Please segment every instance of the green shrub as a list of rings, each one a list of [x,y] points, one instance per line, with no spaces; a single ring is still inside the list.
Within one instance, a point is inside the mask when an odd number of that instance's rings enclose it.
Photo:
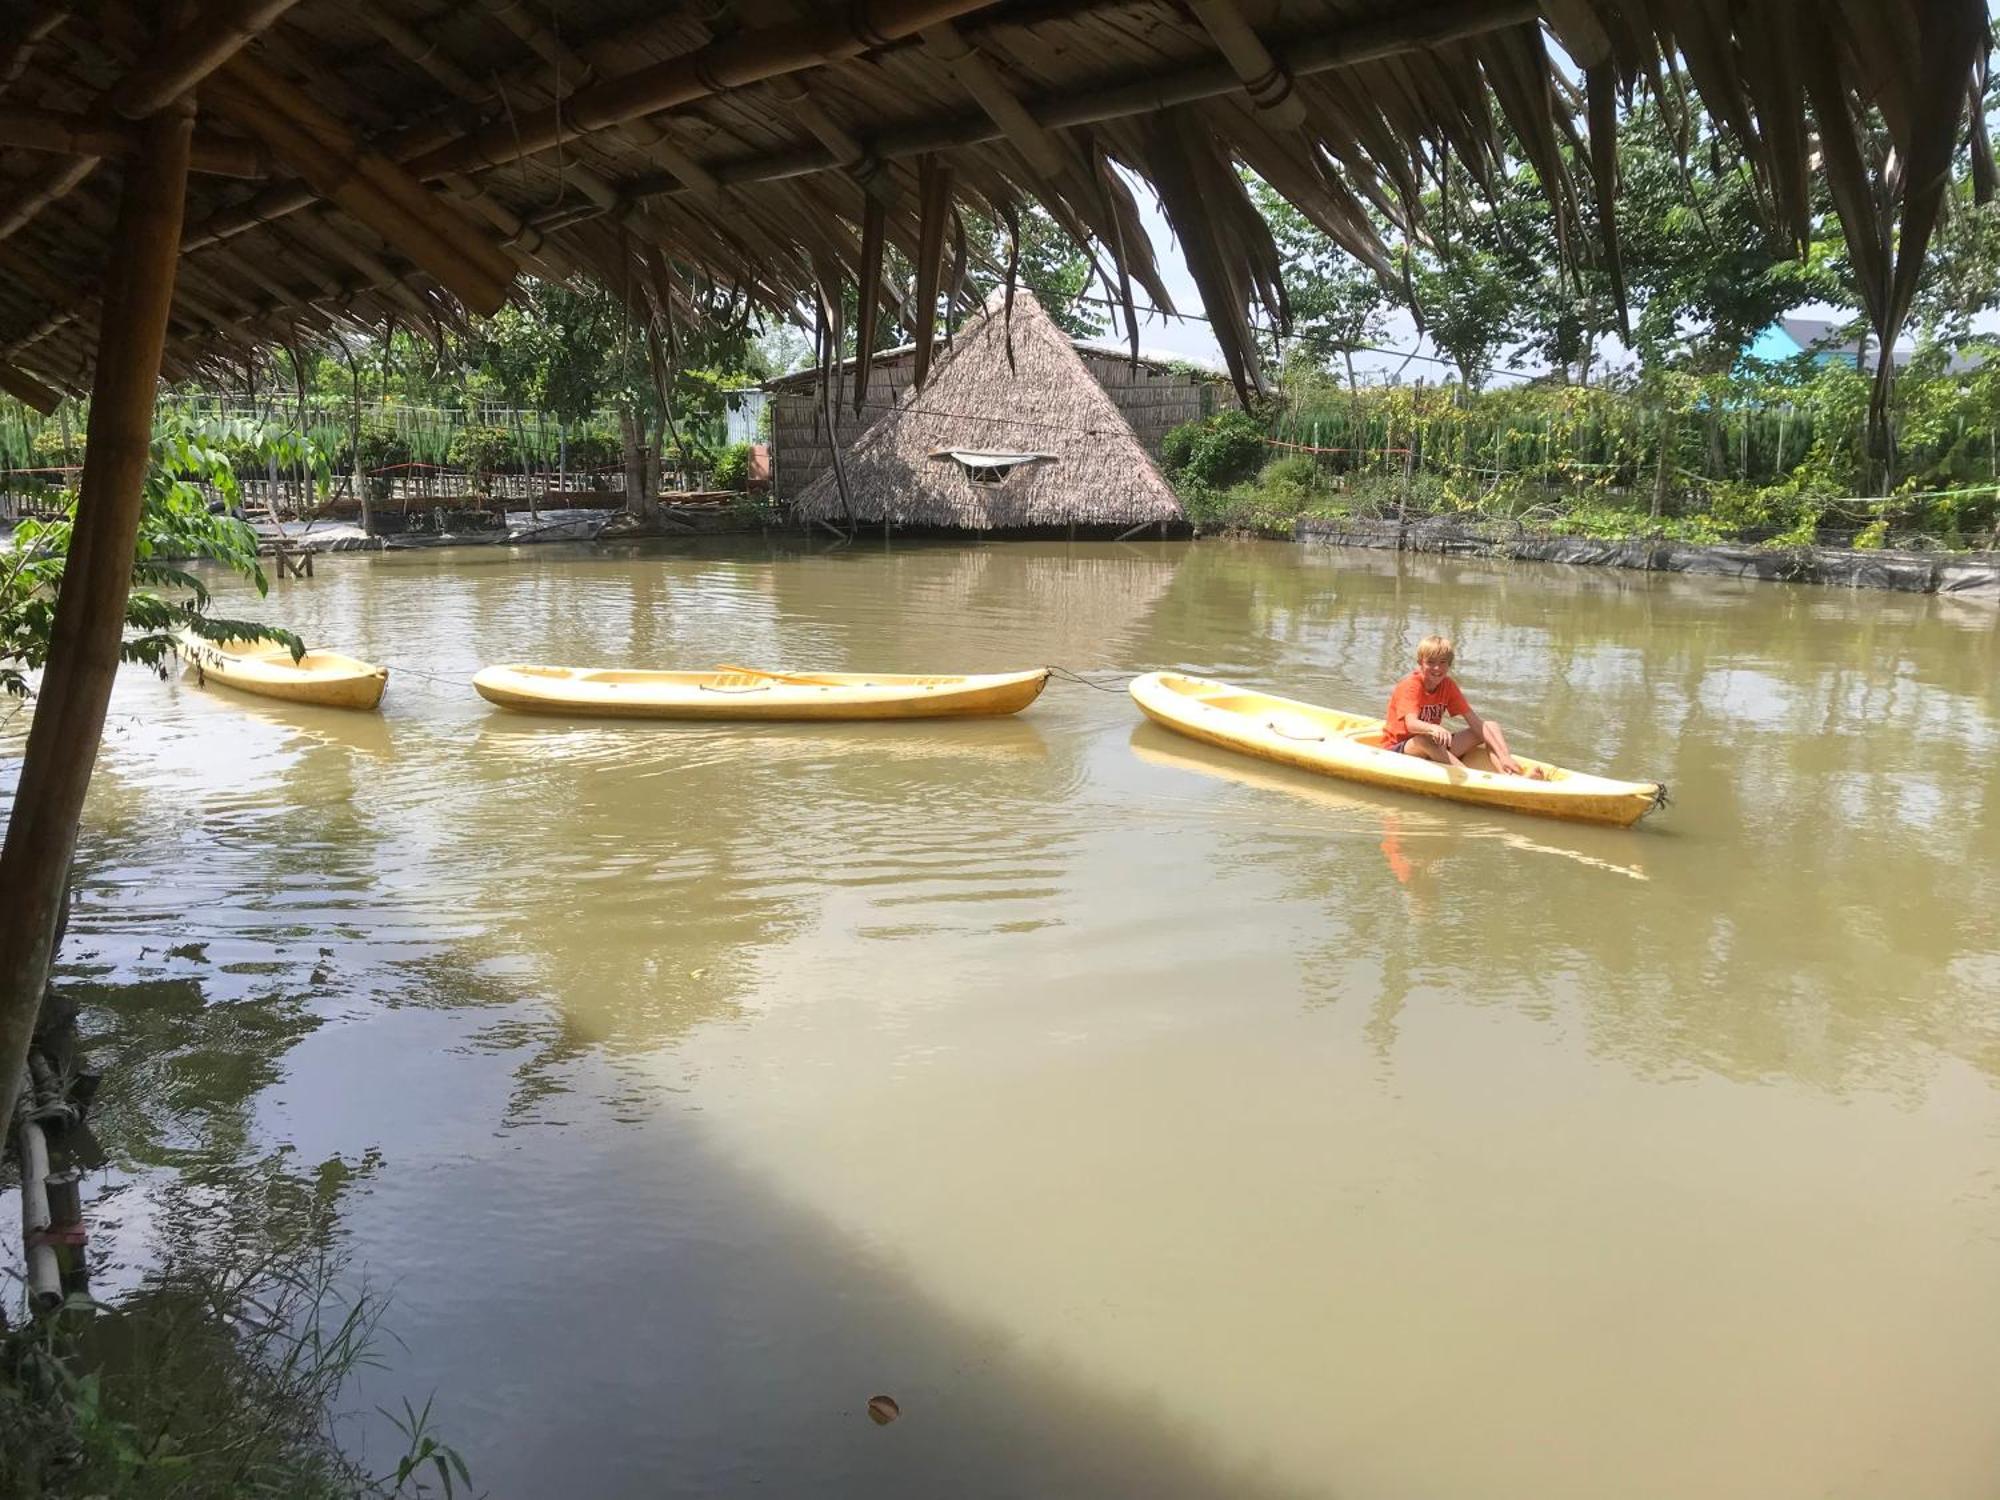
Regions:
[[[1214,487],[1226,487],[1246,481],[1258,472],[1268,453],[1263,425],[1246,413],[1239,411],[1224,411],[1206,420],[1203,431],[1192,444],[1181,474]]]
[[[1413,475],[1393,474],[1371,474],[1355,476],[1346,494],[1347,508],[1355,513],[1391,516],[1401,511],[1411,515],[1424,515],[1457,508],[1456,500],[1444,478],[1438,474],[1419,472]]]
[[[753,446],[745,441],[728,447],[714,464],[713,481],[716,488],[741,492],[748,490]]]
[[[1888,533],[1888,520],[1886,516],[1877,519],[1859,531],[1854,537],[1851,545],[1858,550],[1878,550],[1886,545]]]
[[[1234,408],[1169,430],[1162,441],[1162,463],[1168,478],[1178,486],[1195,483],[1219,489],[1246,482],[1259,472],[1269,454],[1264,421]]]
[[[73,435],[70,441],[66,442],[63,430],[59,424],[51,421],[35,434],[31,446],[35,465],[41,467],[63,467],[77,462],[80,457],[83,445],[80,432]]]
[[[364,421],[360,430],[360,456],[363,467],[369,470],[406,464],[412,460],[410,448],[394,425],[389,423]]]
[[[1185,469],[1194,446],[1205,430],[1205,421],[1199,419],[1176,426],[1169,430],[1162,439],[1162,468],[1170,480],[1177,480]]]
[[[514,435],[508,428],[498,426],[468,425],[457,430],[452,437],[449,450],[450,462],[471,471],[477,491],[483,494],[489,492],[491,476],[494,472],[514,465],[516,461]]]
[[[1257,487],[1265,492],[1292,495],[1302,500],[1324,492],[1330,487],[1326,476],[1315,459],[1310,454],[1294,453],[1276,458],[1265,464],[1257,477]]]
[[[622,447],[619,439],[607,433],[590,429],[570,433],[567,445],[567,468],[573,473],[614,467],[622,463]]]

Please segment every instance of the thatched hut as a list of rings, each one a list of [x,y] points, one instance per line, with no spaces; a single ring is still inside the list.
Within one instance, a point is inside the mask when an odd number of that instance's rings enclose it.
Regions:
[[[861,401],[835,399],[829,420],[824,376],[812,367],[770,381],[763,387],[769,398],[772,495],[780,501],[792,502],[830,466],[835,436],[845,453],[866,431],[894,408],[915,379],[915,346],[906,344],[873,355],[869,385]],[[1148,454],[1158,461],[1166,433],[1178,425],[1210,415],[1231,398],[1226,375],[1176,359],[1165,359],[1073,340],[1077,357],[1122,413]],[[836,391],[851,395],[856,361],[850,358],[831,374]]]
[[[1117,405],[1030,292],[1016,289],[1009,312],[1005,288],[998,288],[931,370],[925,384],[905,386],[893,406],[845,452],[846,505],[837,473],[830,465],[795,498],[792,513],[805,522],[852,520],[927,529],[1017,533],[1077,528],[1121,532],[1151,524],[1171,525],[1184,519],[1179,501]]]

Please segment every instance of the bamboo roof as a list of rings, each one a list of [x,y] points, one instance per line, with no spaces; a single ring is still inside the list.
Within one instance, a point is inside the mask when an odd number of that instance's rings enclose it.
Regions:
[[[1483,177],[1497,166],[1501,116],[1547,185],[1567,249],[1615,258],[1615,231],[1590,240],[1617,193],[1611,131],[1618,93],[1642,86],[1671,102],[1687,79],[1751,161],[1772,219],[1804,243],[1808,172],[1824,173],[1839,207],[1880,338],[1893,343],[1982,79],[1988,22],[1979,0],[927,0],[541,0],[187,0],[11,0],[0,48],[0,387],[37,402],[88,383],[119,172],[147,115],[195,101],[197,133],[165,370],[180,377],[236,362],[250,347],[393,323],[430,329],[499,306],[522,275],[597,277],[671,343],[691,286],[720,287],[776,312],[839,306],[838,283],[881,288],[861,303],[865,333],[906,290],[882,281],[885,244],[918,266],[918,294],[961,284],[966,209],[1006,222],[1032,199],[1094,247],[1107,284],[1171,307],[1134,204],[1133,184],[1158,194],[1240,390],[1260,384],[1251,317],[1284,315],[1277,255],[1236,174],[1248,165],[1363,261],[1392,272],[1363,204],[1406,223],[1422,180],[1448,152]],[[1588,145],[1589,181],[1572,180],[1557,152],[1566,137]],[[1991,189],[1991,157],[1972,121],[1981,192]],[[933,332],[920,311],[911,317],[924,362]],[[1895,149],[1879,150],[1871,110]]]
[[[996,288],[981,314],[961,329],[922,387],[913,386],[845,452],[843,462],[848,501],[856,520],[919,527],[985,531],[1043,529],[1075,525],[1125,528],[1184,519],[1181,504],[1117,406],[1085,366],[1074,345],[1025,289],[1015,291],[1010,312],[1006,288]],[[831,468],[807,485],[793,503],[793,515],[805,520],[844,520],[839,472]]]

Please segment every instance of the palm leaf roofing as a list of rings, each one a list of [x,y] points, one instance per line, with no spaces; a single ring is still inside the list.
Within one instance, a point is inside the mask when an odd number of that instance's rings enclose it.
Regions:
[[[1567,252],[1615,266],[1615,108],[1632,89],[1699,94],[1752,166],[1772,223],[1804,245],[1811,173],[1829,183],[1878,335],[1893,342],[1951,174],[1968,142],[1979,191],[1991,191],[1992,154],[1970,102],[1982,92],[1989,24],[1979,0],[723,0],[684,6],[635,0],[212,0],[157,8],[127,0],[27,0],[0,32],[0,387],[37,401],[88,385],[119,170],[147,114],[193,96],[198,123],[165,373],[186,378],[236,364],[254,347],[391,324],[435,329],[499,307],[524,276],[596,278],[670,341],[698,292],[789,315],[814,304],[837,316],[837,286],[865,282],[864,334],[908,291],[884,275],[885,246],[919,268],[912,324],[925,362],[932,330],[922,302],[962,272],[965,211],[1005,224],[1036,201],[1094,251],[1119,294],[1170,306],[1132,191],[1157,193],[1239,390],[1260,384],[1253,319],[1284,316],[1279,256],[1238,175],[1248,166],[1362,261],[1394,274],[1368,209],[1408,227],[1423,183],[1449,154],[1483,179],[1500,167],[1508,133],[1545,184]]]

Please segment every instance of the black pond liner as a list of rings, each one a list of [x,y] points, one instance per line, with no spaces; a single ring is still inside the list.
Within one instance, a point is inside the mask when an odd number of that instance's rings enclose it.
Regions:
[[[1941,593],[2000,602],[2000,553],[1938,554],[1913,551],[1761,546],[1745,543],[1698,545],[1655,539],[1603,540],[1431,518],[1402,526],[1387,520],[1299,520],[1294,529],[1294,540],[1311,544],[1545,562],[1778,582],[1792,582],[1915,593]]]

